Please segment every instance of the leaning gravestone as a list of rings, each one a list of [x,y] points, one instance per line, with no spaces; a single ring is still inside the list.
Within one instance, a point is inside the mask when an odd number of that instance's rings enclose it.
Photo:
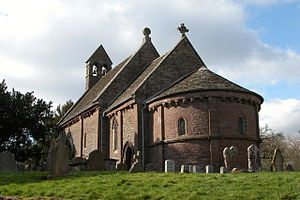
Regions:
[[[228,147],[224,148],[223,152],[224,160],[225,167],[229,169],[230,170],[237,166],[236,165],[238,158],[238,151],[237,147],[233,146],[229,147],[231,148]]]
[[[255,145],[254,144],[250,145],[247,149],[248,157],[248,171],[251,172],[256,172],[260,171],[260,159],[259,148]]]
[[[61,142],[58,142],[58,143],[54,145],[49,156],[50,161],[49,172],[49,177],[52,178],[58,177],[66,175],[69,171],[69,148]]]
[[[284,160],[282,155],[280,149],[276,148],[274,151],[274,153],[272,159],[272,171],[283,171],[283,164]]]
[[[165,173],[171,172],[175,172],[175,162],[172,160],[165,160]]]
[[[17,168],[17,164],[15,159],[14,154],[10,153],[12,152],[6,151],[4,151],[0,153],[0,171],[3,172],[14,172],[18,171]]]
[[[93,150],[95,151],[92,151],[89,155],[87,162],[87,170],[92,171],[98,171],[105,170],[106,168],[103,154],[102,152],[98,150]]]
[[[129,170],[130,174],[132,172],[144,172],[144,170],[143,166],[141,162],[140,156],[140,152],[139,150],[135,156],[134,154],[134,162]]]

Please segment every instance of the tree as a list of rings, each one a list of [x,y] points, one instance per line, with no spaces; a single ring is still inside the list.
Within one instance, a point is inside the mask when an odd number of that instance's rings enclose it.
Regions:
[[[270,170],[271,168],[271,163],[273,154],[275,149],[278,148],[280,149],[282,154],[284,158],[284,162],[285,166],[288,164],[292,164],[295,170],[300,170],[300,139],[296,137],[291,137],[285,138],[283,133],[277,133],[266,125],[265,127],[261,128],[261,136],[262,142],[260,146],[261,152],[262,169],[265,170]]]
[[[65,104],[61,105],[61,104],[58,105],[55,112],[54,122],[56,125],[59,121],[68,111],[74,104],[72,100],[68,100]]]
[[[33,162],[37,164],[46,159],[47,152],[49,144],[49,140],[52,136],[54,128],[53,123],[53,118],[54,114],[51,110],[52,102],[47,103],[42,99],[37,99],[33,94],[33,92],[28,92],[23,94],[13,89],[12,92],[7,91],[7,87],[4,79],[0,84],[0,151],[8,150],[15,154],[16,160],[23,162]]]

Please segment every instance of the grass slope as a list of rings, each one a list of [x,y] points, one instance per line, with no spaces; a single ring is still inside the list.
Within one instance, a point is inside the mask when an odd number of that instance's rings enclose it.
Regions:
[[[20,172],[16,173],[0,173],[0,196],[31,197],[49,197],[63,199],[147,199],[229,199],[300,199],[300,173],[292,172],[273,173],[269,172],[234,174],[204,174],[156,173],[135,173],[131,174],[126,172],[80,172],[72,173],[66,177],[53,180],[44,180],[48,173],[38,172]]]

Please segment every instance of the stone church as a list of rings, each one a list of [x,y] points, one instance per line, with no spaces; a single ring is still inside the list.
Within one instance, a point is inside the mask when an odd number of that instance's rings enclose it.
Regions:
[[[247,147],[252,144],[259,146],[259,119],[258,112],[263,101],[263,97],[230,81],[211,71],[205,64],[186,36],[187,28],[182,24],[178,28],[181,35],[180,39],[173,49],[162,55],[158,53],[149,36],[151,32],[148,27],[143,30],[144,39],[139,49],[113,68],[112,62],[102,45],[94,52],[86,62],[86,89],[84,93],[58,124],[69,137],[72,148],[73,156],[80,157],[87,157],[92,150],[100,150],[107,158],[116,159],[118,163],[123,163],[129,168],[133,161],[133,156],[139,151],[142,164],[146,166],[151,163],[157,171],[162,171],[164,167],[164,161],[168,159],[174,160],[178,171],[182,164],[200,165],[203,169],[205,165],[213,165],[215,169],[224,166],[223,149],[233,145],[238,148],[239,156],[237,167],[243,169],[247,169]]]

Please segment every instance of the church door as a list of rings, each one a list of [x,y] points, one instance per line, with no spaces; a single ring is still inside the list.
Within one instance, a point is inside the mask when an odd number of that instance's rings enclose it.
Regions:
[[[130,148],[129,146],[126,150],[126,152],[125,157],[126,155],[125,164],[127,165],[127,169],[128,171],[131,167],[132,163],[132,158],[133,154],[131,146]]]

